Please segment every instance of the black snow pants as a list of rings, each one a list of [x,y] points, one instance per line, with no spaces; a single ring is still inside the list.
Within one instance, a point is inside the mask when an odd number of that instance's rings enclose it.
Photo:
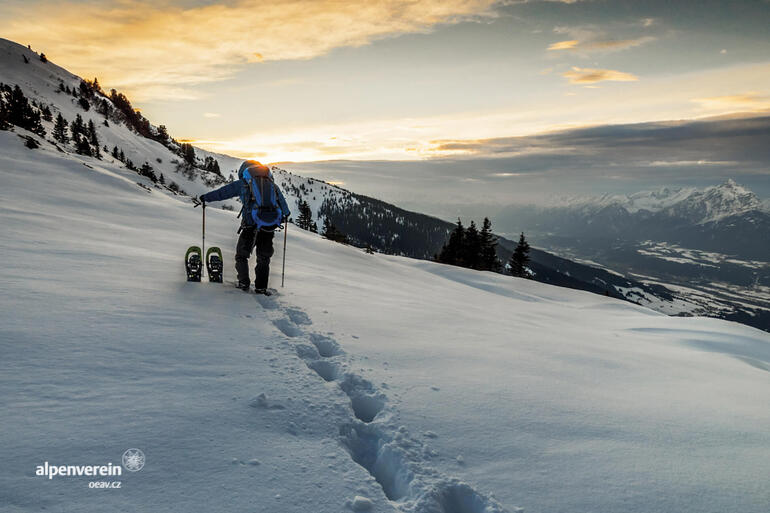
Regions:
[[[269,271],[270,260],[274,253],[273,240],[274,232],[260,231],[254,226],[243,226],[237,243],[235,259],[235,266],[238,282],[242,284],[250,282],[248,264],[248,260],[256,245],[257,262],[255,269],[255,289],[266,289],[268,285]]]

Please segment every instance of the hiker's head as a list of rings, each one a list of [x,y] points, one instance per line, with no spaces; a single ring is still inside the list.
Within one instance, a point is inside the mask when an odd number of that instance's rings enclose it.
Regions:
[[[242,164],[238,172],[239,178],[243,178],[243,173],[247,168],[250,174],[254,177],[261,176],[269,176],[270,171],[268,167],[258,161],[254,160],[245,160]]]

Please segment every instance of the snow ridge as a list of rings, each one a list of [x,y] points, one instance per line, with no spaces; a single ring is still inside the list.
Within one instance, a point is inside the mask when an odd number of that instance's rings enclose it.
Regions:
[[[352,460],[368,472],[380,486],[387,499],[403,513],[504,513],[508,511],[496,500],[477,491],[470,485],[456,478],[443,475],[431,467],[428,461],[437,454],[426,443],[410,435],[408,428],[396,422],[397,412],[388,402],[386,394],[368,380],[349,370],[351,365],[339,343],[330,336],[305,330],[302,326],[312,326],[312,321],[304,311],[284,304],[273,296],[258,296],[257,301],[272,318],[273,325],[292,342],[299,358],[325,382],[336,384],[348,399],[352,416],[339,425],[339,442],[349,454]],[[354,502],[348,501],[348,506],[355,511],[368,509],[372,504],[359,496]]]

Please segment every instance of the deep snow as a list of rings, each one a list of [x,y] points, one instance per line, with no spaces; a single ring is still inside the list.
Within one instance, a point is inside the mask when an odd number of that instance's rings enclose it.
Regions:
[[[486,512],[524,509],[531,512],[708,511],[766,512],[770,501],[769,335],[737,324],[704,318],[671,318],[624,302],[523,280],[402,258],[368,254],[289,227],[286,286],[273,298],[258,298],[223,285],[185,283],[181,258],[187,246],[200,240],[200,211],[182,199],[137,187],[138,175],[107,163],[57,152],[48,145],[32,152],[15,133],[0,132],[0,254],[2,258],[0,308],[0,440],[4,464],[0,469],[0,501],[3,511],[326,511]],[[36,465],[118,463],[125,448],[143,449],[148,461],[143,470],[123,475],[121,490],[88,489],[89,478],[36,478]],[[233,213],[208,209],[207,244],[220,244],[226,257],[225,280],[233,280],[232,257],[237,221]],[[271,286],[279,284],[281,249],[277,239]]]

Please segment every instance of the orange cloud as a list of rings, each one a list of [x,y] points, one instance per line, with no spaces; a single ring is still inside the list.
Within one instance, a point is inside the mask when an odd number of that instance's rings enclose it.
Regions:
[[[770,96],[760,94],[756,92],[748,92],[748,93],[729,95],[700,98],[696,98],[691,101],[700,104],[703,108],[711,110],[722,110],[726,108],[734,108],[746,111],[762,111],[770,109]]]
[[[236,0],[226,3],[193,6],[176,4],[168,1],[120,0],[89,4],[87,9],[75,0],[60,2],[41,0],[5,8],[0,23],[0,33],[3,37],[32,45],[45,53],[55,62],[82,76],[98,76],[103,84],[122,89],[139,101],[154,97],[175,98],[195,96],[185,89],[192,85],[228,78],[249,63],[276,60],[309,59],[323,55],[335,48],[366,45],[377,39],[408,33],[427,32],[437,25],[495,16],[493,0],[394,0],[375,2],[367,0]]]
[[[547,50],[551,51],[556,50],[573,50],[586,53],[593,52],[606,52],[619,51],[639,46],[655,40],[655,38],[646,36],[641,38],[616,40],[614,39],[601,40],[595,39],[582,42],[576,39],[557,42],[548,46]]]
[[[579,40],[568,40],[564,41],[553,43],[547,48],[549,51],[570,49],[574,48],[579,44]]]
[[[638,77],[630,73],[623,72],[614,70],[586,68],[573,67],[570,71],[562,73],[562,76],[569,79],[570,84],[591,84],[604,81],[637,81]]]

